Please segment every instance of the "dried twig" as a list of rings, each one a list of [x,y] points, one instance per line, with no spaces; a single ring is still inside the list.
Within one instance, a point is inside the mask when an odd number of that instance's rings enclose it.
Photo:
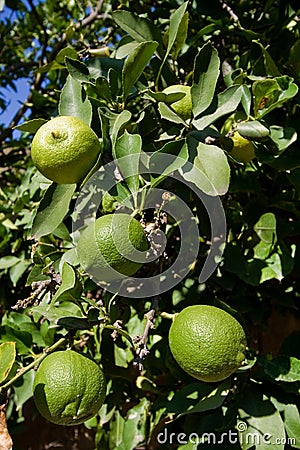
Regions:
[[[33,282],[31,286],[33,291],[30,296],[24,299],[19,299],[16,304],[11,309],[17,310],[21,308],[24,309],[30,306],[34,306],[38,304],[40,294],[46,289],[50,291],[51,295],[55,293],[57,286],[61,284],[61,276],[55,272],[53,268],[49,272],[50,279],[40,281],[36,282]]]
[[[154,328],[154,318],[157,311],[159,297],[155,296],[152,301],[151,308],[148,313],[145,314],[146,323],[143,335],[135,337],[133,340],[137,345],[137,349],[136,351],[137,355],[133,363],[136,367],[137,365],[140,371],[144,370],[143,369],[143,362],[145,358],[149,353],[147,346],[148,337],[150,329]]]
[[[233,20],[235,22],[239,22],[239,17],[237,16],[229,5],[221,0],[220,1],[221,5],[223,9],[225,9],[230,16]]]

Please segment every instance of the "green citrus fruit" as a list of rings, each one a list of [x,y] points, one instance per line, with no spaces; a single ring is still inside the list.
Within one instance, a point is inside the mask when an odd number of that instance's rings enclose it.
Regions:
[[[77,254],[79,262],[86,271],[96,277],[98,281],[109,282],[119,279],[125,276],[133,276],[142,266],[141,262],[136,261],[136,251],[143,252],[148,249],[147,239],[142,226],[136,219],[127,214],[121,213],[119,214],[108,214],[100,217],[86,228],[81,235],[77,244]],[[139,260],[141,255],[138,255]]]
[[[242,136],[236,131],[231,138],[233,141],[233,148],[229,153],[232,157],[246,164],[255,158],[255,148],[252,142]]]
[[[64,351],[57,351],[48,355],[40,364],[36,373],[33,386],[33,397],[37,408],[41,415],[52,423],[69,426],[80,424],[96,415],[103,403],[105,398],[106,385],[104,375],[97,363],[86,356],[73,350],[68,350]]]
[[[59,116],[47,122],[38,129],[32,141],[31,156],[34,164],[41,173],[47,178],[60,184],[78,183],[85,177],[96,162],[100,151],[100,143],[98,137],[88,125],[77,117],[67,116]]]
[[[192,106],[191,88],[190,86],[182,85],[171,85],[173,86],[169,86],[163,90],[163,93],[168,94],[179,93],[183,93],[186,95],[181,99],[172,103],[171,104],[172,109],[184,120],[187,120],[191,118]]]
[[[210,305],[197,305],[187,307],[178,314],[176,314],[169,331],[169,345],[172,353],[179,366],[190,375],[200,380],[208,382],[215,382],[220,381],[226,378],[236,371],[242,364],[245,358],[246,339],[244,331],[239,322],[232,316],[223,310]]]

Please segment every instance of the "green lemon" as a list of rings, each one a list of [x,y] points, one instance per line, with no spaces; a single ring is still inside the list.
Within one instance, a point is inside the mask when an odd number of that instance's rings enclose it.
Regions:
[[[233,142],[233,148],[229,153],[232,157],[246,164],[255,158],[255,148],[252,142],[239,134],[236,130],[231,138]]]
[[[31,156],[34,164],[37,168],[44,176],[53,181],[60,184],[66,184],[77,183],[84,179],[96,162],[101,149],[100,143],[98,137],[88,125],[77,117],[67,116],[59,116],[47,122],[38,129],[33,139],[31,149]]]
[[[168,94],[178,93],[182,93],[186,95],[181,99],[170,104],[172,108],[183,120],[187,120],[191,118],[192,108],[191,86],[181,85],[171,85],[173,86],[169,86],[163,90],[163,93]]]
[[[245,359],[246,339],[244,331],[239,322],[232,316],[223,310],[210,305],[197,305],[187,307],[178,314],[176,314],[169,332],[169,345],[174,358],[182,369],[192,376],[202,381],[209,382],[215,382],[220,381],[228,377],[238,369],[243,363]]]
[[[40,364],[36,373],[33,386],[33,396],[36,407],[42,416],[51,422],[60,425],[70,426],[82,423],[96,415],[104,402],[106,390],[106,384],[104,375],[97,363],[86,356],[73,350],[67,350],[65,351],[57,351],[48,355]]]
[[[96,277],[98,281],[109,282],[128,276],[134,275],[141,267],[142,263],[135,260],[137,251],[142,253],[148,249],[148,244],[144,230],[140,223],[134,218],[127,214],[121,213],[119,214],[108,214],[100,217],[83,231],[77,243],[77,253],[78,259],[82,267],[89,273]],[[141,259],[139,254],[137,259]]]

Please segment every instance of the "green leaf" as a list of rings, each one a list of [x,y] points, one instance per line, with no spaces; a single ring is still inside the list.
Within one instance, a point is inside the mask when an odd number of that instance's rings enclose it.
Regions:
[[[153,171],[154,174],[159,174],[159,176],[154,178],[151,184],[151,188],[157,186],[158,184],[172,173],[178,170],[187,162],[188,158],[188,147],[185,139],[181,139],[166,143],[160,150],[153,153],[150,158],[149,165],[150,171]],[[171,155],[174,157],[169,157],[166,155]]]
[[[290,49],[289,55],[289,59],[288,61],[289,65],[293,67],[295,74],[297,75],[299,74],[300,64],[300,39],[298,39]]]
[[[264,60],[264,63],[267,77],[268,76],[274,76],[272,77],[280,76],[280,72],[277,67],[273,59],[269,53],[266,49],[259,41],[255,40],[252,41],[258,44],[262,52]]]
[[[208,108],[212,101],[215,93],[216,84],[219,76],[220,68],[220,61],[217,50],[208,41],[200,50],[195,60],[193,85],[191,90],[193,107],[193,113],[194,117],[198,116]]]
[[[122,416],[118,410],[116,410],[110,421],[110,431],[108,437],[109,435],[109,448],[113,449],[124,450],[123,443],[124,438],[123,433],[124,428],[125,424],[125,420]]]
[[[285,431],[283,422],[279,411],[274,406],[267,396],[259,392],[259,390],[252,387],[247,390],[244,394],[241,403],[240,403],[239,414],[240,419],[237,425],[237,427],[239,434],[239,441],[243,450],[252,449],[263,450],[271,449],[274,450],[284,450]]]
[[[293,443],[292,447],[300,449],[300,416],[299,411],[296,405],[294,404],[287,404],[289,405],[284,405],[284,422],[286,431],[288,436],[293,442]]]
[[[184,17],[188,2],[185,2],[171,15],[170,20],[170,24],[168,34],[168,42],[166,54],[164,58],[163,65],[171,50],[175,42],[179,32],[180,32],[180,24],[181,24]]]
[[[187,126],[186,125],[185,121],[172,110],[168,105],[163,102],[160,102],[159,105],[159,112],[162,118],[174,123],[176,123]],[[170,94],[173,95],[175,94]]]
[[[197,413],[201,413],[219,408],[223,404],[227,397],[230,391],[231,383],[229,379],[227,379],[216,387],[216,388],[212,390],[207,394],[202,397],[198,402],[187,411],[179,415],[180,416],[188,414]]]
[[[264,357],[259,357],[258,362],[263,369],[264,369],[265,373],[275,381],[290,382],[290,383],[300,381],[300,360],[294,357],[289,357],[284,355],[280,355],[270,360]]]
[[[180,25],[183,19],[188,3],[189,2],[184,2],[171,16],[170,20],[170,24],[168,32],[168,40],[167,49],[160,67],[158,71],[157,77],[157,81],[160,75],[171,50],[172,50],[173,46],[175,43],[177,36],[180,31]]]
[[[280,281],[289,274],[290,274],[293,269],[294,265],[294,251],[290,252],[286,246],[282,242],[275,247],[274,253],[269,256],[265,261],[265,263],[268,266],[262,268],[261,279],[261,283],[267,280],[272,279],[276,279]]]
[[[56,325],[61,321],[62,326],[68,325],[72,328],[75,324],[75,328],[80,329],[85,329],[89,328],[89,324],[87,320],[83,317],[80,308],[73,303],[67,303],[67,302],[59,305],[58,307],[54,306],[50,306],[46,304],[42,303],[36,307],[34,307],[30,310],[34,313],[37,313],[41,315],[51,322]],[[84,319],[78,321],[70,320],[72,319]],[[83,327],[81,326],[83,323]]]
[[[65,60],[66,66],[71,77],[80,82],[80,83],[84,82],[89,83],[91,82],[90,74],[87,66],[82,62],[76,59],[72,59],[66,56]]]
[[[143,72],[146,66],[149,62],[154,52],[158,45],[158,43],[153,41],[148,42],[144,42],[140,43],[128,57],[125,61],[122,72],[123,99],[123,103],[125,104],[127,98],[132,88],[139,78]]]
[[[270,127],[270,136],[273,141],[277,146],[279,151],[282,152],[288,148],[292,143],[297,141],[297,133],[294,128],[290,127],[284,127],[273,125],[271,126]]]
[[[196,412],[203,412],[215,409],[222,405],[225,400],[230,388],[230,381],[226,380],[217,387],[212,387],[211,385],[202,383],[191,383],[178,390],[168,402],[166,406],[166,413],[171,414],[175,413],[177,417]]]
[[[14,387],[15,396],[15,400],[16,410],[19,411],[22,407],[32,396],[33,388],[33,384],[35,376],[35,374],[33,370],[31,370],[23,375],[21,384],[17,383]]]
[[[29,332],[16,329],[8,325],[0,326],[0,342],[16,342],[16,348],[17,354],[22,355],[27,355],[30,353],[30,349],[32,345],[32,336]]]
[[[264,242],[268,244],[274,245],[275,244],[277,240],[276,231],[276,218],[274,214],[272,213],[266,213],[262,215],[258,221],[254,226],[254,230],[260,239]]]
[[[140,402],[135,406],[129,409],[127,413],[126,418],[123,429],[123,438],[121,443],[116,447],[116,450],[133,450],[139,447],[139,445],[143,443],[145,439],[146,428],[148,420],[149,399],[142,398]]]
[[[112,112],[109,108],[104,107],[100,107],[98,110],[101,123],[103,141],[104,145],[104,152],[110,152],[112,147],[113,155],[116,142],[124,127],[131,119],[131,112],[127,110],[123,110],[120,114]]]
[[[140,16],[132,12],[126,11],[113,11],[112,14],[113,20],[125,31],[134,39],[139,43],[149,41],[155,41],[159,44],[156,50],[161,57],[163,56],[163,42],[161,33],[159,29],[154,25],[153,21],[146,18]]]
[[[185,43],[187,38],[188,28],[189,16],[188,12],[185,12],[179,25],[175,41],[172,47],[171,52],[172,58],[175,62],[176,61],[179,55],[179,54],[183,47]]]
[[[58,108],[59,110],[59,114],[62,115],[77,117],[85,122],[89,125],[91,124],[92,116],[92,106],[89,100],[81,83],[69,75],[60,95],[60,99]]]
[[[256,120],[252,120],[254,121],[248,121],[238,122],[237,125],[237,129],[240,135],[241,135],[247,139],[255,140],[258,141],[263,139],[269,136],[270,132],[268,128],[266,127],[260,122]]]
[[[33,119],[25,122],[13,128],[15,129],[26,132],[31,133],[36,133],[36,132],[41,126],[47,122],[47,120],[45,119],[40,118],[38,119]]]
[[[32,234],[37,240],[44,235],[51,234],[63,220],[69,209],[70,202],[76,189],[76,184],[62,185],[51,184],[45,193],[42,199],[33,223]]]
[[[17,264],[20,260],[18,257],[12,255],[8,255],[6,256],[2,256],[4,257],[0,258],[0,270],[7,269]]]
[[[75,301],[79,299],[81,295],[82,291],[82,285],[75,270],[72,266],[65,262],[62,268],[62,282],[52,299],[50,305],[54,305],[58,300],[59,302],[66,301]]]
[[[297,84],[293,83],[293,79],[287,76],[283,76],[272,79],[258,80],[253,83],[252,89],[254,97],[254,113],[256,118],[261,118],[276,108],[280,107],[287,101],[292,98],[297,94],[298,90]]]
[[[226,155],[219,147],[212,145],[204,144],[203,142],[199,142],[191,132],[188,136],[187,141],[190,155],[189,160],[192,165],[184,166],[179,170],[185,180],[193,183],[206,194],[213,196],[225,194],[228,190],[230,178],[230,169]]]
[[[112,101],[110,86],[106,78],[102,76],[96,79],[96,88],[98,93],[100,97],[109,103]]]
[[[28,267],[32,264],[31,260],[20,260],[19,262],[12,267],[10,268],[9,273],[10,278],[13,284],[14,287],[15,285],[16,287],[17,283],[24,273]]]
[[[78,60],[78,56],[76,51],[73,47],[69,46],[68,46],[60,50],[55,59],[55,60],[58,63],[65,65],[66,59],[66,57],[71,58],[73,59],[71,60]]]
[[[16,343],[14,342],[7,342],[0,344],[0,385],[6,379],[15,361],[16,355]]]
[[[116,162],[121,173],[125,180],[128,187],[132,194],[134,194],[138,191],[139,187],[139,172],[140,156],[142,148],[142,143],[141,136],[137,134],[129,134],[126,129],[125,132],[121,137],[117,139],[115,146],[114,152],[114,156],[117,161]]]
[[[193,125],[199,130],[203,130],[205,128],[209,126],[222,116],[229,114],[235,111],[241,100],[243,94],[243,90],[241,86],[231,86],[216,96],[212,102],[208,109],[203,113],[201,117],[192,121]]]

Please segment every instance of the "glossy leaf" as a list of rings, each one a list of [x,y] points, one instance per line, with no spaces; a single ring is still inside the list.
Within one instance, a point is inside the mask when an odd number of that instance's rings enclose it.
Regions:
[[[61,93],[59,105],[59,114],[64,115],[77,117],[85,122],[90,125],[92,117],[92,106],[87,96],[83,87],[80,82],[73,78],[69,75]]]
[[[185,12],[179,24],[177,33],[176,38],[171,50],[171,55],[173,60],[176,61],[186,41],[188,32],[188,28],[189,16],[188,12]]]
[[[279,381],[290,383],[300,381],[300,360],[296,358],[283,355],[280,355],[270,360],[264,357],[259,358],[258,361],[264,370],[266,374],[274,380]]]
[[[76,188],[76,184],[62,185],[51,184],[45,193],[40,204],[33,223],[32,234],[37,240],[44,235],[51,234],[63,220],[69,209],[69,205]]]
[[[243,91],[240,86],[231,86],[224,91],[217,95],[207,110],[203,112],[202,117],[192,120],[193,125],[199,130],[202,130],[214,123],[218,119],[223,116],[231,113],[235,111],[241,101]]]
[[[20,330],[9,325],[0,326],[0,340],[2,343],[7,342],[16,342],[16,351],[18,355],[27,355],[30,353],[30,349],[33,341],[32,336],[30,332]]]
[[[151,186],[154,187],[158,185],[164,178],[168,176],[173,172],[177,171],[185,164],[188,159],[188,147],[185,139],[179,140],[167,143],[158,151],[152,154],[150,158],[149,165],[150,171],[153,171],[155,177],[152,182]],[[155,175],[160,174],[157,178]],[[166,156],[170,154],[170,157]]]
[[[280,107],[287,101],[292,98],[297,94],[298,90],[297,84],[293,83],[293,79],[287,76],[282,76],[271,79],[267,79],[255,81],[252,87],[254,98],[254,112],[256,118],[261,118],[273,110]]]
[[[66,57],[65,60],[66,66],[72,78],[73,78],[81,83],[83,82],[90,83],[91,81],[90,74],[87,66],[82,62],[76,59],[71,59],[73,58]]]
[[[41,126],[47,122],[47,120],[45,119],[39,118],[41,119],[33,119],[23,123],[22,124],[15,127],[15,129],[26,132],[32,133],[36,133],[36,132]]]
[[[272,213],[264,213],[260,218],[258,222],[254,225],[254,229],[258,236],[261,240],[268,244],[275,244],[277,239],[276,234],[276,218],[274,214]]]
[[[169,401],[166,406],[166,412],[169,414],[175,414],[180,416],[195,412],[202,412],[214,409],[221,405],[225,400],[231,383],[227,380],[220,384],[218,388],[214,388],[208,384],[190,383],[176,392]]]
[[[119,114],[115,113],[111,111],[107,108],[99,108],[99,114],[101,122],[102,128],[102,133],[104,141],[106,145],[105,150],[110,150],[110,142],[112,145],[112,151],[114,155],[116,141],[124,127],[128,123],[131,118],[131,114],[129,110],[124,110]]]
[[[296,405],[294,404],[287,404],[289,405],[284,405],[284,421],[285,427],[287,434],[290,439],[294,443],[293,447],[296,448],[300,449],[300,416],[299,411]]]
[[[225,194],[228,190],[230,178],[230,169],[226,155],[220,148],[214,145],[209,145],[198,141],[192,136],[188,136],[188,142],[189,152],[190,156],[189,160],[192,166],[184,166],[179,170],[185,180],[193,183],[206,194],[214,196]]]
[[[244,394],[239,410],[239,420],[237,424],[237,428],[239,433],[239,441],[243,450],[251,449],[254,445],[261,450],[265,450],[269,449],[276,450],[284,450],[285,444],[284,446],[285,431],[283,421],[279,412],[274,406],[272,402],[268,399],[266,395],[261,394],[258,390],[259,389],[251,388]]]
[[[11,369],[14,363],[16,356],[16,343],[14,342],[5,342],[1,344],[0,345],[0,384],[3,383],[8,376]]]
[[[179,116],[178,115],[173,109],[163,102],[160,102],[159,105],[159,112],[162,118],[174,123],[176,123],[187,126],[186,125],[185,121]]]
[[[210,43],[206,43],[200,50],[195,60],[194,73],[193,85],[191,90],[193,107],[193,114],[195,118],[207,109],[211,103],[215,94],[216,85],[220,71],[220,61],[217,50]]]
[[[66,301],[75,301],[79,299],[81,295],[82,291],[82,285],[75,270],[72,266],[65,262],[62,268],[62,282],[56,292],[51,301],[51,305],[54,305],[58,300],[59,302]]]
[[[252,121],[245,121],[237,123],[237,129],[240,135],[241,134],[245,138],[258,141],[263,139],[269,136],[270,132],[268,128],[264,126],[261,122],[254,120]]]
[[[168,36],[168,40],[166,52],[165,52],[163,60],[159,69],[157,77],[157,82],[160,75],[170,53],[176,41],[178,34],[181,30],[180,25],[181,24],[184,17],[188,2],[184,2],[171,16],[170,19],[170,23],[167,36]]]
[[[155,41],[159,44],[157,48],[158,53],[162,56],[163,54],[163,47],[162,36],[158,28],[154,24],[153,22],[146,18],[140,16],[132,12],[128,11],[113,11],[112,16],[114,21],[125,31],[134,39],[138,42]]]
[[[124,104],[133,87],[139,78],[152,57],[154,52],[158,45],[158,43],[153,41],[148,42],[144,42],[140,43],[128,57],[125,61],[122,73],[123,96],[123,100]]]
[[[273,141],[277,146],[279,151],[281,152],[285,150],[293,143],[297,141],[297,133],[294,128],[290,127],[284,127],[273,125],[271,126],[270,127],[270,136]]]
[[[101,76],[96,79],[96,88],[98,93],[100,97],[109,103],[112,101],[112,97],[111,93],[110,86],[106,78],[102,76]]]
[[[138,191],[139,187],[139,172],[140,156],[142,148],[142,141],[140,135],[136,134],[129,134],[125,129],[125,133],[121,137],[117,139],[114,151],[117,164],[120,171],[126,182],[126,183],[132,194],[134,194]]]

